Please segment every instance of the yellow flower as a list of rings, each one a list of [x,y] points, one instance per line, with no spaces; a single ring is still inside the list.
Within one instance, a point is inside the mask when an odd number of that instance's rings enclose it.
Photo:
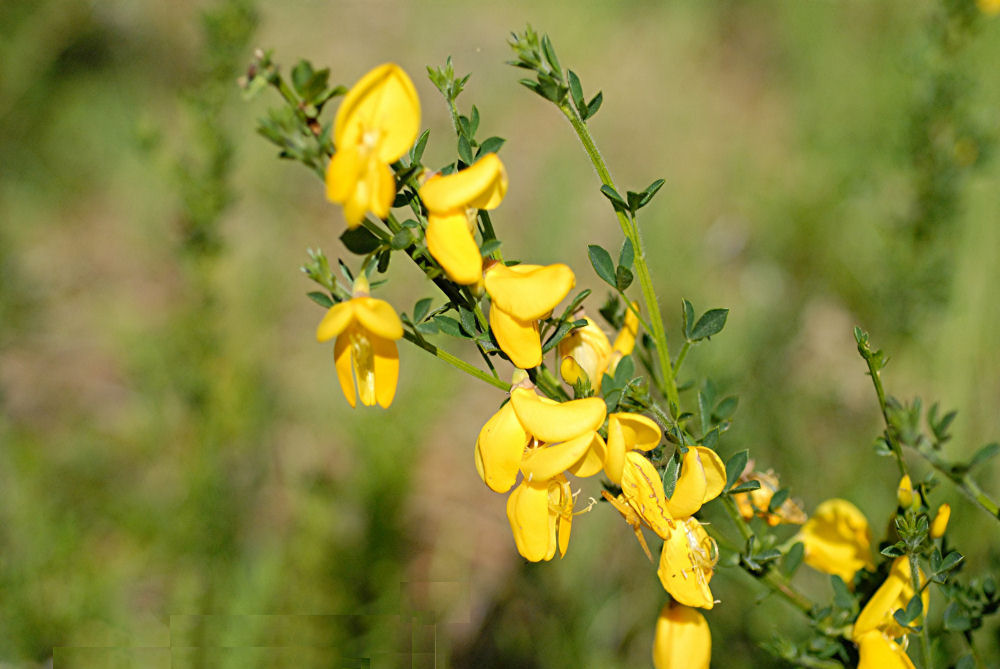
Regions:
[[[584,478],[601,470],[607,448],[597,431],[606,418],[606,404],[598,398],[587,398],[560,403],[538,396],[531,388],[515,387],[508,402],[483,426],[476,444],[476,464],[479,474],[491,489],[502,493],[514,486],[519,470],[524,477],[508,498],[507,513],[518,550],[522,556],[531,561],[552,559],[557,547],[563,555],[567,547],[573,512],[573,497],[563,472],[567,471]]]
[[[772,470],[767,472],[752,472],[748,474],[741,475],[740,481],[758,481],[760,485],[758,489],[733,496],[741,516],[745,520],[749,522],[755,515],[763,518],[768,525],[773,527],[783,523],[796,524],[806,523],[807,517],[798,504],[790,498],[786,499],[775,512],[768,511],[774,493],[780,488],[779,480]]]
[[[636,450],[649,451],[657,446],[662,436],[659,426],[648,417],[632,413],[612,413],[608,418],[607,454],[604,463],[604,470],[609,479],[617,485],[621,485],[622,476],[626,455],[629,451]]]
[[[655,669],[709,669],[711,654],[711,634],[704,616],[695,609],[670,602],[661,609],[656,625],[653,647],[653,660]]]
[[[488,153],[465,170],[447,176],[433,175],[421,188],[419,194],[429,213],[426,234],[428,249],[453,282],[465,285],[474,284],[482,280],[482,259],[473,234],[474,224],[479,209],[491,210],[499,205],[507,190],[507,175],[501,160],[493,153]]]
[[[624,323],[622,329],[618,334],[612,347],[614,352],[620,354],[619,357],[623,357],[630,354],[633,350],[638,332],[639,321],[637,313],[638,309],[638,302],[632,302],[632,308],[625,310]]]
[[[937,539],[943,536],[946,530],[950,517],[951,510],[949,504],[945,503],[940,505],[936,514],[931,524],[930,531],[930,535],[932,539]]]
[[[352,407],[356,406],[356,392],[364,406],[373,406],[376,402],[384,408],[389,407],[395,394],[399,367],[398,351],[395,341],[403,336],[402,325],[394,309],[387,302],[368,296],[368,281],[361,275],[354,283],[354,298],[335,305],[329,309],[317,328],[317,341],[324,342],[336,338],[334,353],[338,377],[345,396]]]
[[[380,219],[387,216],[395,195],[395,183],[390,164],[404,155],[416,139],[420,121],[420,106],[414,86],[407,74],[395,64],[387,63],[377,67],[362,77],[347,93],[338,110],[334,123],[333,134],[336,151],[327,168],[326,181],[328,199],[343,205],[345,218],[350,229],[359,225],[366,212],[371,211]]]
[[[672,495],[668,502],[668,511],[675,518],[682,518],[690,516],[697,512],[703,504],[721,494],[727,479],[724,463],[713,450],[700,446],[693,446],[688,448],[682,457],[681,470]]]
[[[859,660],[858,669],[916,669],[914,665],[908,656],[904,647],[879,631],[873,631],[863,635],[856,641],[859,651]]]
[[[900,507],[904,509],[910,508],[914,502],[914,493],[910,475],[904,475],[900,481],[897,490],[897,500]]]
[[[892,616],[897,609],[905,609],[914,594],[909,557],[902,556],[895,559],[885,582],[879,587],[859,614],[852,631],[852,638],[857,642],[868,633],[875,631],[893,638],[906,636],[907,630],[899,625]],[[929,594],[925,589],[921,596],[925,617],[929,602]],[[919,579],[922,586],[925,582],[924,575],[920,572]]]
[[[538,323],[538,319],[547,316],[575,285],[575,277],[571,269],[562,263],[547,266],[525,265],[506,266],[501,263],[496,263],[485,271],[485,287],[491,298],[490,325],[500,347],[517,368],[528,369],[541,365],[542,353]]]
[[[603,374],[608,367],[612,353],[612,346],[606,334],[589,318],[585,318],[587,324],[575,330],[559,343],[558,350],[560,358],[560,370],[562,377],[568,384],[572,385],[583,379],[587,379],[595,392],[599,391]],[[583,315],[575,315],[577,319]]]
[[[867,520],[860,510],[848,501],[841,499],[833,499],[823,502],[794,539],[803,542],[805,550],[804,562],[812,567],[825,573],[839,575],[848,585],[857,571],[863,567],[875,568],[871,556],[871,533]]]
[[[1000,13],[1000,0],[977,0],[977,6],[983,14],[994,15]]]
[[[718,557],[716,544],[697,520],[692,517],[678,523],[665,541],[661,554],[657,574],[664,588],[675,600],[684,605],[707,609],[714,607],[714,598],[709,586]]]

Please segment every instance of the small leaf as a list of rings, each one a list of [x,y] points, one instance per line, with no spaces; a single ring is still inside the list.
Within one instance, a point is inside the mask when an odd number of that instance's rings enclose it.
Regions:
[[[478,156],[484,155],[490,153],[496,153],[499,151],[506,141],[503,137],[492,136],[480,143],[479,149],[477,155]]]
[[[502,241],[495,239],[485,241],[480,248],[480,252],[482,256],[492,256],[502,245]]]
[[[742,483],[730,489],[728,493],[733,494],[751,492],[760,489],[761,486],[759,481],[755,480],[751,480]]]
[[[694,325],[694,311],[692,303],[686,299],[682,299],[682,317],[684,334],[686,339],[691,340],[691,332]]]
[[[587,322],[583,319],[576,321],[563,321],[552,335],[547,339],[542,348],[543,353],[546,353],[558,344],[573,328],[583,327]]]
[[[606,184],[603,184],[600,190],[611,202],[616,210],[624,212],[628,210],[628,204],[614,188]]]
[[[785,555],[783,562],[783,569],[787,576],[791,576],[795,573],[803,561],[804,557],[804,542],[798,541],[791,546]]]
[[[395,233],[390,242],[391,248],[395,250],[401,250],[406,248],[413,243],[413,237],[409,230],[404,228]]]
[[[429,137],[429,129],[423,131],[410,151],[411,164],[416,164],[421,162]]]
[[[905,555],[905,548],[902,542],[898,542],[883,549],[879,552],[883,555],[893,558]]]
[[[359,226],[352,229],[347,229],[340,235],[340,239],[348,250],[353,253],[360,255],[365,255],[375,250],[379,246],[381,242],[373,233],[363,226]]]
[[[720,422],[731,418],[737,409],[738,403],[738,397],[734,396],[728,396],[721,401],[715,408],[712,413],[712,417]]]
[[[956,551],[951,551],[945,556],[940,565],[936,570],[937,573],[945,573],[954,569],[964,560],[964,556],[960,553]]]
[[[588,245],[588,253],[591,263],[599,277],[612,286],[616,286],[616,279],[614,267],[610,254],[603,247],[596,245]]]
[[[415,322],[420,323],[426,317],[432,303],[432,298],[422,298],[416,302],[413,311],[413,317]]]
[[[470,166],[474,161],[471,146],[464,134],[458,138],[458,154],[461,160]]]
[[[689,338],[692,341],[698,341],[713,336],[719,332],[724,328],[728,315],[728,309],[712,309],[702,315],[692,329]]]
[[[433,320],[425,322],[415,325],[415,329],[422,334],[432,335],[440,332],[439,327],[437,323]]]
[[[443,315],[434,316],[433,322],[437,324],[441,332],[456,337],[464,337],[461,330],[461,326],[459,322],[453,318]]]
[[[322,307],[329,308],[333,306],[334,302],[328,294],[318,291],[308,292],[307,296]]]
[[[603,94],[599,91],[590,101],[587,106],[587,112],[583,120],[586,120],[595,115],[601,106],[603,99]]]
[[[965,631],[971,629],[972,622],[968,614],[963,607],[953,600],[947,607],[944,614],[944,628],[950,631]]]
[[[631,269],[634,262],[634,249],[630,239],[626,238],[620,251],[618,263],[621,266]]]
[[[615,384],[620,387],[624,387],[626,383],[632,379],[635,373],[635,366],[631,355],[623,357],[616,368],[614,374]]]
[[[776,513],[788,498],[790,493],[789,489],[785,488],[781,488],[773,494],[768,506],[768,511],[771,513]]]
[[[472,311],[464,307],[460,306],[458,308],[461,326],[465,333],[471,337],[475,337],[478,333],[475,316]]]
[[[619,291],[624,292],[631,284],[634,278],[632,271],[624,265],[619,265],[616,270],[615,277],[615,284]]]
[[[583,96],[581,83],[577,75],[571,70],[567,70],[567,76],[570,92],[574,105],[579,113],[582,117],[586,115],[586,104]]]
[[[647,205],[657,193],[664,184],[665,183],[664,179],[657,179],[646,188],[643,192],[643,197],[640,202],[639,207],[643,207]]]
[[[726,489],[732,488],[734,484],[746,468],[747,462],[750,458],[750,450],[744,450],[732,454],[726,462]]]
[[[542,36],[541,43],[543,53],[546,59],[551,66],[555,73],[561,73],[561,67],[551,42],[547,34]]]
[[[834,593],[833,601],[835,606],[841,609],[845,609],[849,610],[853,608],[855,601],[843,579],[837,575],[831,575],[831,583]]]
[[[971,469],[986,462],[1000,453],[1000,444],[995,442],[982,446],[970,460],[968,466]]]
[[[384,273],[387,271],[392,255],[390,250],[387,249],[379,253],[378,259],[377,270],[380,273]]]
[[[304,93],[314,73],[311,63],[305,60],[300,60],[293,68],[291,74],[292,83],[297,93],[304,98],[307,99]]]

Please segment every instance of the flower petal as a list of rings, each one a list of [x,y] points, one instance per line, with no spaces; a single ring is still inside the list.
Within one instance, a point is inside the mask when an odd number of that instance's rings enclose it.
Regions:
[[[856,641],[873,630],[877,630],[890,636],[897,637],[905,635],[908,631],[897,624],[893,616],[895,610],[905,608],[914,594],[909,560],[905,555],[895,559],[887,578],[871,597],[859,614],[854,625],[852,636]],[[925,590],[921,595],[925,612],[929,604],[929,593]],[[922,571],[918,576],[921,584],[926,583]]]
[[[377,154],[380,161],[390,163],[398,159],[408,150],[417,137],[420,121],[420,107],[416,91],[410,78],[398,65],[387,63],[375,68],[362,77],[347,93],[338,110],[334,126],[334,138],[338,150],[345,146],[354,146],[361,143],[366,132],[377,132]]]
[[[707,482],[705,470],[702,464],[698,450],[694,447],[689,447],[682,457],[681,469],[673,493],[668,502],[669,513],[675,518],[685,518],[694,514],[702,506],[707,489]]]
[[[430,212],[442,214],[449,212],[463,211],[468,208],[491,210],[498,206],[506,193],[508,182],[505,168],[495,153],[489,153],[482,157],[471,166],[459,172],[448,175],[440,175],[432,177],[420,188],[419,197]]]
[[[390,406],[396,392],[399,370],[399,362],[398,349],[395,341],[374,336],[371,340],[374,361],[375,399],[381,407],[386,408]]]
[[[373,158],[370,162],[368,172],[366,173],[367,185],[369,196],[368,209],[381,219],[387,218],[396,194],[395,178],[389,164],[378,162]]]
[[[354,146],[345,146],[337,151],[331,159],[327,168],[325,178],[327,196],[330,201],[343,204],[355,193],[359,181],[363,178],[366,162],[360,152]]]
[[[575,277],[571,269],[563,264],[556,264],[543,267],[532,265],[519,265],[508,267],[502,264],[496,264],[487,271],[485,277],[485,286],[495,306],[521,320],[531,320],[540,318],[551,312],[558,303],[563,300],[575,284]]]
[[[621,428],[626,447],[630,450],[636,450],[649,451],[658,445],[662,436],[661,430],[655,421],[643,415],[634,413],[614,413],[609,416],[609,421],[614,420]]]
[[[564,442],[539,447],[528,451],[525,455],[521,464],[520,469],[528,481],[535,482],[551,479],[569,469],[580,462],[595,439],[600,439],[596,432],[589,432]]]
[[[804,561],[813,568],[829,574],[837,574],[847,583],[851,582],[857,570],[866,567],[875,568],[871,556],[871,534],[867,520],[861,511],[851,503],[842,499],[831,499],[820,504],[795,538],[803,542],[805,549]]]
[[[620,421],[616,418],[616,414],[611,414],[608,419],[608,435],[604,470],[609,479],[617,485],[621,485],[621,481],[627,448],[623,429]]]
[[[492,305],[489,314],[490,327],[501,349],[510,359],[515,366],[521,369],[529,369],[540,365],[542,361],[542,351],[537,320],[524,320],[518,319],[499,309],[496,305]]]
[[[667,502],[660,476],[649,460],[637,452],[627,452],[621,482],[623,494],[630,505],[648,526],[660,537],[666,539],[670,534],[674,525],[672,517],[667,509]]]
[[[343,392],[348,402],[353,409],[356,405],[357,396],[351,366],[351,348],[349,338],[345,333],[337,338],[334,350],[335,363],[338,378]]]
[[[464,285],[476,284],[482,277],[482,258],[468,224],[468,220],[464,212],[445,215],[430,214],[426,234],[428,249],[433,257],[442,267],[452,281]]]
[[[915,669],[915,666],[902,646],[878,631],[873,631],[865,634],[860,638],[856,640],[859,651],[859,660],[858,669]]]
[[[675,600],[684,605],[707,609],[714,608],[714,599],[709,586],[716,557],[714,543],[697,520],[690,518],[670,533],[664,544],[657,573],[664,588]]]
[[[350,301],[355,305],[355,315],[360,324],[378,338],[382,338],[390,340],[396,340],[401,338],[403,334],[403,329],[401,321],[392,306],[386,301],[369,297],[360,297]]]
[[[653,660],[655,669],[709,669],[711,654],[711,634],[704,616],[695,609],[672,602],[664,606],[660,612],[656,625],[653,647]]]
[[[336,337],[345,331],[354,318],[354,300],[349,300],[333,305],[326,313],[317,328],[316,338],[318,342],[325,342]]]
[[[606,445],[603,439],[596,431],[587,449],[577,463],[570,467],[568,471],[574,475],[582,478],[591,476],[601,471],[606,457]]]
[[[606,414],[606,405],[602,399],[594,397],[579,399],[561,403],[543,401],[533,390],[518,388],[511,393],[511,402],[521,423],[530,434],[542,441],[551,443],[567,441],[583,434],[596,431],[604,421]]]
[[[514,485],[525,449],[531,439],[519,422],[510,402],[506,402],[487,422],[480,431],[476,444],[477,459],[482,462],[480,474],[486,484],[493,490],[500,493],[505,493]]]
[[[543,561],[549,553],[549,547],[553,542],[550,527],[549,498],[549,481],[543,481],[537,484],[524,481],[509,495],[507,503],[507,514],[518,551],[528,561]]]
[[[612,347],[613,351],[621,353],[624,356],[631,354],[633,350],[638,331],[639,320],[637,314],[631,309],[626,309],[625,314],[623,328],[618,334]],[[638,310],[638,303],[634,302],[632,304],[634,309]]]
[[[704,470],[706,481],[706,491],[702,503],[705,503],[719,496],[725,487],[727,480],[727,476],[724,463],[715,451],[706,447],[701,446],[697,446],[693,448],[698,452],[699,456],[700,462]]]

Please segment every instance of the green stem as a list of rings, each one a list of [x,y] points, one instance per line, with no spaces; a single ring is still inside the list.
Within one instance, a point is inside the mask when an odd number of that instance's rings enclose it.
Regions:
[[[502,390],[509,392],[510,385],[473,366],[461,359],[435,346],[418,335],[404,329],[403,337],[429,353],[474,377]]]
[[[478,210],[479,218],[483,226],[483,233],[484,241],[497,239],[489,213],[485,210]],[[490,257],[504,263],[503,254],[499,248],[490,254]]]
[[[928,611],[924,610],[921,616],[921,629],[920,642],[922,655],[923,669],[933,669],[933,659],[931,649],[931,643],[929,631],[929,624]],[[908,553],[911,575],[911,579],[914,591],[919,598],[921,590],[919,565],[916,553]]]
[[[981,489],[977,483],[966,473],[959,473],[955,471],[955,467],[941,458],[935,452],[912,448],[916,453],[925,459],[939,472],[947,478],[969,499],[985,511],[996,520],[1000,522],[1000,505]]]
[[[680,407],[679,396],[670,359],[668,344],[661,314],[638,230],[634,219],[616,209],[616,214],[624,235],[631,241],[635,255],[634,260],[636,272],[641,287],[646,308],[652,328],[650,332],[656,344],[658,358],[666,388],[667,400],[672,409]],[[575,130],[602,183],[615,189],[613,180],[606,164],[595,144],[586,124],[567,101],[558,105]]]
[[[901,476],[908,476],[908,469],[903,456],[901,447],[898,441],[893,435],[887,408],[886,396],[881,382],[879,370],[876,369],[872,355],[867,354],[863,354],[869,369],[869,373],[876,391],[881,411],[884,421],[886,429],[885,430],[886,439],[897,461]]]
[[[685,359],[687,354],[690,349],[691,345],[689,341],[685,341],[682,346],[674,363],[673,368],[675,376],[680,369]]]
[[[560,382],[548,369],[544,363],[532,370],[528,370],[533,382],[540,389],[550,398],[559,401],[567,401],[571,399],[562,387]]]

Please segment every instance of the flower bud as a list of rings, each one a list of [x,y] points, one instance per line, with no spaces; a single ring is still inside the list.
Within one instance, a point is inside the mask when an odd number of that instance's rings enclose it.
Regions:
[[[930,535],[932,539],[937,539],[943,536],[946,530],[950,517],[951,509],[949,504],[946,503],[939,506],[937,513],[932,522],[930,530]]]
[[[907,509],[912,507],[914,501],[913,486],[909,475],[904,475],[900,481],[897,490],[897,498],[899,506],[904,509]]]

